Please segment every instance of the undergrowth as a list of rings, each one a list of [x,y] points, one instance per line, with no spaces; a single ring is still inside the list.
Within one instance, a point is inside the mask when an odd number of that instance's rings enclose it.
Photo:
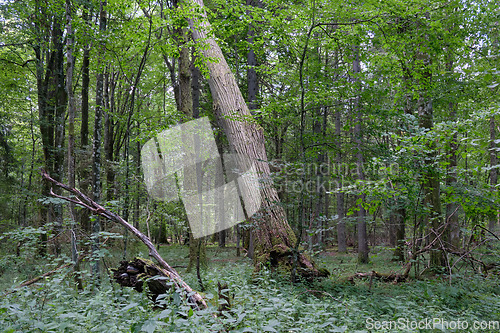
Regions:
[[[500,318],[500,278],[493,276],[485,277],[478,275],[454,276],[451,282],[447,277],[424,280],[415,280],[395,285],[361,280],[353,284],[339,278],[339,274],[333,274],[330,278],[312,283],[291,284],[287,278],[265,269],[255,275],[250,259],[233,257],[231,250],[210,249],[212,259],[208,269],[202,273],[207,290],[202,294],[208,300],[209,308],[202,311],[193,311],[176,292],[165,309],[154,308],[146,294],[112,284],[104,273],[99,287],[87,283],[83,291],[77,291],[70,269],[63,270],[33,285],[2,296],[0,300],[0,331],[7,332],[232,332],[368,332],[367,325],[370,321],[396,321],[402,319],[421,321],[430,318],[440,318],[446,321],[466,320],[469,324],[468,332],[473,331],[472,324],[476,322],[498,322]],[[217,282],[227,282],[228,292],[232,297],[231,310],[219,314],[218,309]],[[172,265],[183,265],[186,261],[186,249],[178,247],[160,249]],[[179,272],[195,290],[198,286],[195,272],[187,273],[179,267]],[[348,268],[342,268],[337,257],[333,260],[340,270],[351,271],[353,261],[346,254],[343,259]],[[85,281],[92,281],[89,272],[83,272]],[[439,331],[434,327],[430,330],[418,330],[432,332]],[[2,294],[13,289],[6,287]],[[396,328],[394,332],[405,331]],[[329,260],[319,256],[320,260]],[[486,329],[480,332],[494,331]]]

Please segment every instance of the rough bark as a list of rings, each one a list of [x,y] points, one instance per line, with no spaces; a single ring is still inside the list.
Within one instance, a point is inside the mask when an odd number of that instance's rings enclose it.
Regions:
[[[61,18],[57,16],[50,16],[40,2],[36,1],[35,29],[37,29],[37,41],[34,47],[36,62],[36,72],[40,129],[42,142],[45,168],[58,180],[62,179],[64,156],[64,144],[65,128],[64,124],[67,98],[65,88],[63,31]],[[62,204],[49,204],[40,208],[41,224],[54,222],[54,234],[59,235],[62,224]],[[48,239],[45,233],[41,238],[42,244],[41,252],[45,253]],[[42,195],[48,196],[50,188],[48,183],[43,183]],[[57,236],[54,240],[54,251],[57,256],[60,250]],[[44,45],[50,46],[44,49]]]
[[[204,11],[200,17],[188,18],[189,24],[194,38],[197,43],[204,46],[200,50],[204,57],[211,60],[206,63],[210,76],[208,81],[212,93],[214,112],[227,137],[232,151],[246,156],[254,161],[257,172],[262,180],[260,191],[252,186],[248,186],[248,194],[252,197],[262,197],[262,204],[259,209],[264,218],[252,221],[258,226],[254,229],[256,255],[255,260],[257,266],[261,263],[268,261],[273,265],[286,265],[291,263],[291,252],[297,240],[286,219],[285,212],[279,203],[279,199],[270,177],[270,171],[265,148],[263,130],[253,120],[243,97],[239,89],[235,78],[228,65],[220,48],[213,37],[208,34],[211,28]],[[314,265],[313,261],[301,255],[301,274],[312,276],[325,275]],[[203,0],[191,0],[185,2],[189,5],[199,6],[203,9]],[[260,207],[251,207],[255,209]]]

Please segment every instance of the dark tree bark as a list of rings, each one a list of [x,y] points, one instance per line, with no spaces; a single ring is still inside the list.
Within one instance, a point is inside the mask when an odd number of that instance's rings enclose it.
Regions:
[[[262,180],[260,191],[249,183],[248,190],[250,197],[262,197],[262,203],[260,207],[263,216],[263,221],[253,221],[259,226],[254,229],[256,255],[254,261],[258,264],[269,260],[272,265],[284,264],[289,265],[291,261],[291,252],[297,240],[287,221],[283,208],[279,203],[279,198],[270,178],[270,171],[264,144],[264,135],[261,127],[251,121],[251,115],[237,84],[236,80],[229,67],[220,48],[214,39],[206,33],[211,29],[205,11],[199,19],[189,19],[189,24],[196,42],[202,45],[208,45],[200,50],[204,57],[217,60],[206,62],[207,67],[210,74],[209,83],[213,99],[214,111],[227,136],[231,150],[247,157],[254,161],[256,169]],[[301,275],[312,276],[324,275],[324,272],[319,270],[309,258],[301,255],[299,261]],[[203,9],[203,0],[189,0],[188,4],[198,5]],[[253,211],[258,209],[259,207],[251,207]]]
[[[362,150],[362,135],[363,137],[361,126],[362,120],[362,116],[360,103],[361,85],[360,81],[357,75],[361,72],[359,54],[359,47],[355,45],[354,50],[353,70],[357,96],[355,98],[353,107],[355,115],[354,140],[356,145],[356,163],[358,179],[362,181],[365,180],[364,169],[364,160]],[[365,194],[360,194],[357,199],[362,201],[358,206],[358,222],[357,226],[358,232],[358,261],[361,263],[368,263],[368,247],[366,223],[366,212],[362,203],[366,200]]]
[[[395,223],[394,224],[393,229],[394,229],[395,245],[394,243],[395,249],[393,259],[397,261],[403,262],[405,259],[404,243],[405,241],[405,232],[406,210],[403,203],[400,198],[396,198],[391,216],[392,217],[391,222]]]
[[[106,200],[110,201],[115,199],[115,180],[114,159],[115,155],[114,152],[115,123],[113,120],[112,116],[115,109],[115,89],[117,84],[115,80],[118,78],[117,72],[105,77],[104,91],[105,91],[106,106],[104,114],[104,150],[105,158],[106,180]]]
[[[248,107],[251,113],[254,114],[252,111],[258,108],[257,96],[259,87],[258,82],[258,78],[256,69],[257,65],[257,59],[253,47],[255,32],[254,28],[249,24],[247,36],[247,41],[250,46],[247,55],[247,91]],[[260,5],[260,1],[256,0],[246,0],[246,5],[258,7]]]
[[[136,189],[135,191],[136,193],[134,211],[134,216],[133,223],[135,228],[139,230],[139,225],[140,207],[142,195],[141,192],[141,181],[136,181]],[[138,140],[136,143],[136,171],[135,169],[136,177],[142,180],[141,171],[141,144]],[[140,124],[141,123],[137,122],[137,132],[140,133]]]
[[[315,188],[316,194],[316,200],[314,210],[314,228],[320,232],[315,232],[316,238],[311,240],[311,245],[313,242],[317,245],[321,247],[323,246],[323,234],[324,236],[323,227],[323,219],[326,191],[325,185],[329,180],[329,174],[325,174],[324,170],[329,170],[326,164],[327,158],[324,148],[320,148],[317,159],[316,178]],[[312,131],[315,133],[316,138],[321,141],[326,142],[327,128],[328,108],[323,106],[318,108]]]
[[[72,8],[70,0],[66,0],[66,21],[67,43],[67,49],[66,53],[67,61],[66,90],[68,98],[68,149],[67,153],[68,159],[68,182],[70,187],[75,188],[75,158],[74,154],[75,146],[75,104],[73,90],[73,76],[75,60],[73,55],[74,43],[72,21]],[[70,203],[71,229],[71,246],[72,260],[76,269],[78,255],[77,251],[75,226],[76,222],[76,211],[74,203]]]
[[[445,255],[441,250],[441,246],[440,241],[435,241],[438,236],[441,232],[443,227],[441,202],[440,199],[440,177],[434,163],[436,155],[434,142],[427,142],[427,148],[428,152],[424,164],[424,168],[422,178],[422,184],[424,196],[423,207],[429,207],[430,211],[423,218],[429,233],[429,242],[434,244],[433,248],[430,252],[430,263],[431,267],[442,267],[446,265]],[[432,75],[431,68],[431,59],[429,54],[421,51],[417,52],[417,59],[422,62],[422,67],[420,71],[418,108],[419,126],[426,130],[432,130],[433,126],[433,106],[431,88]]]
[[[259,87],[257,71],[256,72],[257,62],[257,58],[253,47],[255,32],[254,27],[249,24],[247,36],[247,41],[249,45],[247,56],[247,103],[249,110],[252,115],[255,115],[254,110],[258,109],[258,103],[257,96]],[[253,258],[254,252],[254,235],[252,230],[253,226],[249,226],[243,230],[244,247],[247,249],[247,255],[249,258]],[[246,0],[246,4],[249,6],[253,6],[257,7],[260,5],[260,1],[256,0]]]
[[[105,48],[104,41],[99,46],[99,65],[96,83],[96,97],[95,118],[93,144],[92,175],[92,185],[93,201],[99,203],[101,199],[102,184],[101,183],[101,156],[102,124],[102,117],[104,105],[104,73],[105,69],[103,64]],[[101,229],[100,215],[96,215],[92,225],[93,238],[92,247],[92,252],[97,252],[100,246],[99,241],[99,233]],[[107,14],[106,9],[107,5],[107,1],[105,0],[100,2],[99,25],[99,30],[101,34],[105,32],[107,21]],[[97,280],[99,280],[100,270],[99,260],[95,260],[92,266],[93,273]]]
[[[192,56],[191,71],[192,95],[193,103],[192,101],[193,117],[196,119],[200,117],[200,104],[201,86],[200,82],[201,74],[199,69],[194,64],[196,59],[194,47],[191,52]]]
[[[65,88],[63,31],[61,18],[56,16],[50,16],[40,2],[36,0],[35,28],[38,36],[34,48],[36,60],[36,70],[40,129],[41,133],[45,168],[58,180],[62,179],[64,156],[65,118],[67,97]],[[62,224],[62,204],[50,204],[40,208],[42,224],[54,222],[54,234],[59,235]],[[42,244],[41,252],[46,253],[47,237],[45,233],[41,238]],[[43,183],[42,195],[49,196],[50,187],[49,183]],[[54,251],[57,256],[60,251],[58,237],[54,237]],[[45,49],[43,45],[51,46]],[[49,38],[43,41],[42,38]]]
[[[336,194],[336,201],[337,223],[337,231],[338,253],[346,253],[347,251],[346,233],[344,201],[345,194],[339,190]],[[336,162],[336,168],[337,178],[336,176],[337,187],[340,189],[343,185],[343,176],[344,170],[343,166],[342,143],[342,130],[341,113],[338,106],[336,107],[335,114],[335,141],[337,149],[335,158]],[[336,61],[337,64],[337,58]]]
[[[90,155],[89,148],[89,90],[90,76],[89,72],[90,64],[90,46],[86,44],[83,48],[82,70],[81,107],[81,122],[80,135],[81,139],[80,146],[80,150],[84,152],[83,157],[78,159],[78,165],[79,185],[83,193],[88,194],[90,182],[89,179],[90,178],[88,165],[90,165],[87,156]],[[82,228],[87,232],[91,231],[89,211],[85,210],[78,211],[78,219]],[[91,19],[88,7],[84,5],[82,17],[87,29],[89,29]]]
[[[446,205],[446,218],[449,225],[448,236],[450,245],[456,249],[460,248],[460,228],[458,216],[458,212],[459,204],[455,202],[451,202]],[[457,162],[458,140],[458,135],[455,131],[450,142],[449,163],[447,169],[448,172],[446,180],[447,186],[453,188],[457,182]],[[448,108],[450,113],[450,121],[455,122],[457,118],[456,111],[457,107],[457,103],[450,100],[448,104]],[[446,65],[448,73],[453,73],[454,68],[453,59],[449,59]],[[453,86],[455,82],[450,82],[449,87]]]

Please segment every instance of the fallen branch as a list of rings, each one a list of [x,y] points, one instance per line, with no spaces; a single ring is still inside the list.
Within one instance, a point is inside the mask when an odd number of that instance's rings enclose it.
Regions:
[[[50,194],[55,197],[66,201],[74,203],[88,209],[93,213],[99,215],[125,227],[130,231],[146,245],[149,250],[149,255],[157,260],[163,270],[163,272],[174,284],[177,288],[184,289],[187,293],[191,306],[195,309],[203,309],[207,308],[207,304],[201,295],[194,291],[190,286],[185,283],[175,269],[170,266],[160,255],[149,238],[118,215],[103,207],[75,188],[72,188],[52,178],[45,170],[41,170],[41,174],[44,179],[73,194],[74,198],[66,197],[55,194],[51,189]]]
[[[396,283],[404,281],[407,279],[408,275],[405,273],[402,274],[396,273],[385,274],[374,271],[367,273],[356,273],[348,278],[348,281],[353,282],[355,278],[364,278],[369,277],[370,279],[370,286],[374,278],[375,279],[380,280],[384,282],[391,282]]]
[[[12,290],[8,292],[4,293],[3,297],[4,296],[17,292],[18,290],[22,288],[33,284],[37,282],[46,277],[50,276],[59,271],[72,265],[74,264],[72,263],[67,263],[65,264],[60,266],[52,270],[32,279],[24,282],[17,286]]]

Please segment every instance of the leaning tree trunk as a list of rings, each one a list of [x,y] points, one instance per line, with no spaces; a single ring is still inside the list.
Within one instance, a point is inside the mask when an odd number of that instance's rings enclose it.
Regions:
[[[256,170],[262,180],[260,191],[253,186],[247,186],[249,196],[256,198],[262,197],[260,208],[262,220],[254,221],[258,226],[254,228],[255,250],[254,260],[258,269],[260,263],[269,261],[276,266],[290,267],[292,250],[297,240],[293,231],[286,219],[285,213],[279,202],[279,198],[276,190],[272,184],[264,142],[263,129],[254,122],[233,74],[230,69],[218,44],[209,33],[211,26],[203,9],[200,17],[188,19],[194,40],[201,46],[200,51],[205,58],[211,60],[206,62],[210,77],[208,81],[212,93],[214,112],[228,139],[231,150],[247,157],[254,161]],[[302,275],[309,276],[318,276],[323,274],[310,259],[302,255],[299,259]],[[188,5],[199,6],[203,8],[203,0],[184,1]],[[249,207],[249,211],[255,211],[257,207]],[[254,201],[251,205],[258,205]]]

